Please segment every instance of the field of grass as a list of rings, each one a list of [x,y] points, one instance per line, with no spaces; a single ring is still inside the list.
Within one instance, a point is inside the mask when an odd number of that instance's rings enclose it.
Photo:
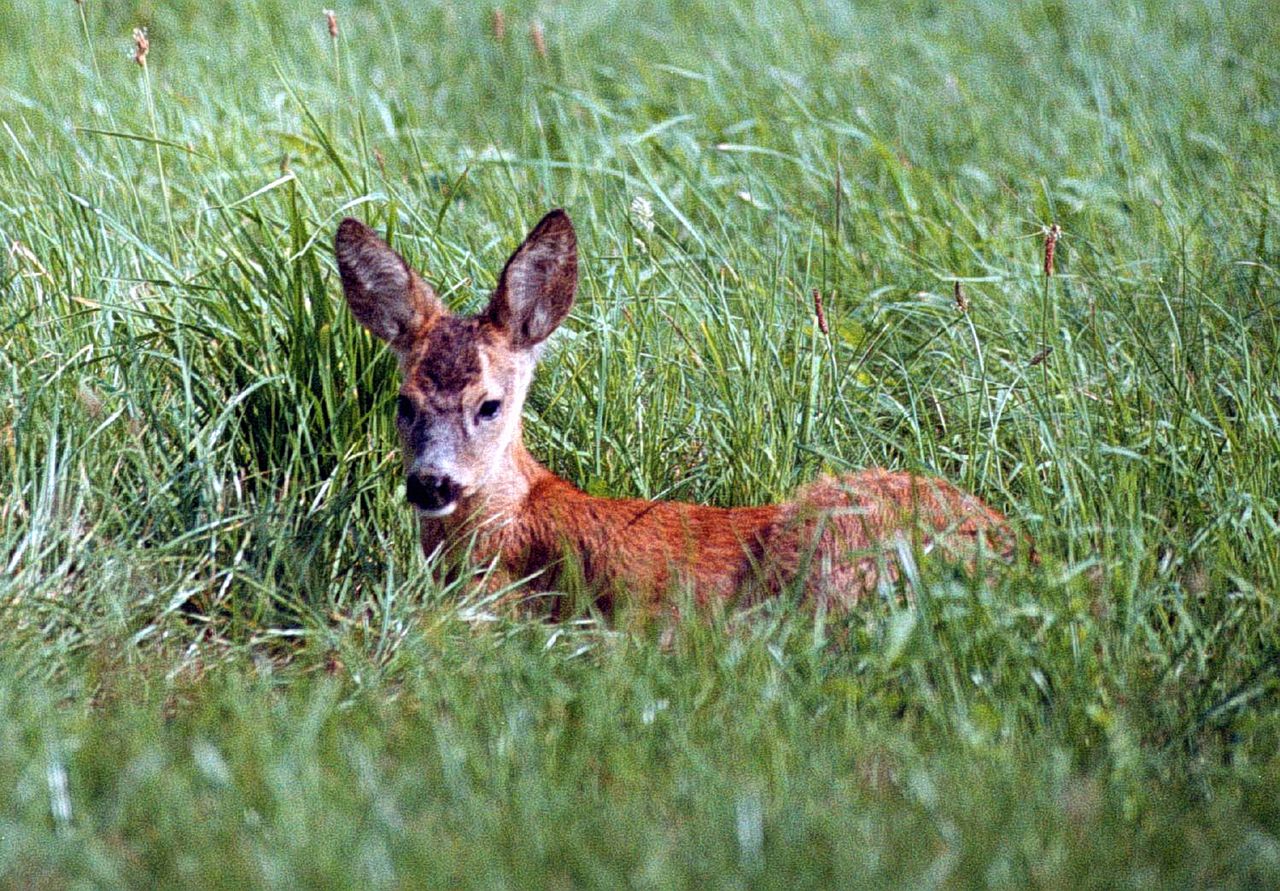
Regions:
[[[0,883],[11,886],[386,887],[1275,887],[1280,884],[1280,27],[1269,0],[1226,3],[1076,0],[826,3],[586,2],[480,5],[394,2],[338,5],[338,38],[305,3],[0,2],[0,702]],[[491,615],[465,592],[433,586],[403,497],[393,425],[395,364],[343,308],[330,247],[337,220],[353,214],[386,232],[459,311],[482,306],[505,257],[533,221],[554,205],[573,214],[584,254],[578,304],[552,343],[529,398],[525,438],[550,467],[591,491],[737,505],[773,501],[821,471],[880,464],[947,475],[1006,512],[1038,543],[1042,566],[1012,566],[987,586],[921,567],[914,599],[886,596],[838,619],[779,602],[747,615],[686,615],[666,646],[659,627],[587,614],[563,625]],[[1054,277],[1043,274],[1044,230],[1061,225]],[[131,31],[148,28],[146,66],[134,64]],[[829,332],[815,321],[813,290],[822,292]]]

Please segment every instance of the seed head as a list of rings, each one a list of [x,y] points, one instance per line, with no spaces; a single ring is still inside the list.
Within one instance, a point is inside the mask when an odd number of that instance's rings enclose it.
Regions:
[[[1046,346],[1035,354],[1028,362],[1028,367],[1034,367],[1044,362],[1053,351],[1053,346]]]
[[[336,12],[332,9],[324,9],[323,13],[325,17],[330,37],[336,40],[339,34],[339,30]]]
[[[533,46],[537,55],[543,59],[547,59],[547,48],[543,26],[538,22],[534,22],[530,29],[530,35]]]
[[[954,283],[954,299],[957,309],[962,313],[967,313],[969,306],[968,300],[961,282],[957,279]]]
[[[654,232],[654,211],[651,203],[644,196],[636,195],[630,205],[630,212],[635,225],[649,233]]]
[[[492,35],[495,41],[499,43],[505,42],[506,32],[506,19],[505,14],[502,9],[498,8],[493,10],[491,18],[491,25]]]
[[[819,289],[814,289],[812,293],[813,297],[816,320],[820,331],[825,336],[829,336],[829,329],[825,313],[822,295]]]
[[[146,27],[134,28],[132,36],[135,48],[133,60],[136,64],[145,67],[146,63],[147,55],[149,51],[149,41]]]
[[[103,402],[99,394],[86,384],[82,383],[77,390],[77,398],[80,404],[91,418],[96,418],[101,414],[103,407]]]
[[[1058,223],[1054,223],[1045,230],[1044,253],[1044,275],[1051,278],[1054,274],[1054,262],[1056,245],[1061,235],[1061,229]]]

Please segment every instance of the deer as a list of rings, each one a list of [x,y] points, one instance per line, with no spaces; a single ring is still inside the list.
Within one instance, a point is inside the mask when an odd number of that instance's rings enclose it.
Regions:
[[[405,496],[418,518],[422,551],[454,580],[463,561],[492,593],[521,589],[554,593],[571,570],[597,605],[609,610],[620,596],[642,607],[660,609],[681,591],[698,605],[752,603],[793,590],[807,602],[845,611],[886,585],[896,584],[908,554],[936,551],[970,571],[987,556],[1009,562],[1017,551],[1017,538],[1006,518],[979,498],[940,478],[878,468],[819,478],[782,503],[761,506],[723,507],[681,502],[593,496],[554,474],[525,449],[521,414],[538,359],[549,337],[571,312],[578,280],[577,236],[569,215],[558,208],[541,219],[507,260],[485,309],[473,315],[453,315],[422,276],[372,229],[353,217],[340,221],[334,250],[346,303],[359,324],[388,345],[398,361],[400,382],[395,419],[405,475]]]

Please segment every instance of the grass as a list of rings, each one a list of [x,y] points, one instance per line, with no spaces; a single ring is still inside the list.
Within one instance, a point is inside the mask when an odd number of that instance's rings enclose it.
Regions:
[[[22,886],[547,886],[1266,887],[1280,883],[1280,379],[1279,375],[1280,30],[1266,3],[930,2],[797,5],[699,3],[504,5],[505,38],[496,40],[490,8],[392,3],[339,7],[335,41],[321,11],[284,3],[37,6],[0,0],[0,606],[0,877]],[[1037,541],[1043,565],[1011,567],[990,585],[965,585],[925,568],[914,603],[890,597],[837,620],[779,602],[745,616],[688,616],[664,648],[656,627],[584,617],[561,626],[489,616],[462,592],[432,585],[400,494],[393,431],[394,364],[342,308],[329,244],[338,218],[354,213],[387,233],[459,310],[479,307],[521,233],[552,205],[570,209],[584,249],[579,301],[540,369],[526,414],[526,438],[551,467],[593,492],[746,504],[776,499],[820,471],[882,464],[948,475],[1007,512]],[[1061,224],[1055,277],[1042,275],[1043,231]],[[148,27],[147,67],[132,63],[130,33]],[[813,317],[813,290],[823,293],[829,333]]]

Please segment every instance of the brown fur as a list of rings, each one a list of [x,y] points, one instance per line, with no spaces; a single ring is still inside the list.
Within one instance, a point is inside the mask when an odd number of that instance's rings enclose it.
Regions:
[[[658,609],[673,592],[690,590],[698,603],[755,601],[794,587],[810,599],[837,608],[852,606],[867,594],[898,578],[904,553],[939,551],[950,561],[973,567],[983,553],[1009,559],[1016,550],[1016,538],[1002,515],[945,480],[879,469],[814,481],[783,504],[732,509],[683,503],[592,497],[551,473],[524,450],[518,414],[499,425],[470,418],[482,400],[506,400],[509,413],[522,407],[537,348],[566,315],[573,300],[577,269],[576,238],[567,216],[557,210],[540,222],[508,261],[489,307],[475,318],[451,317],[407,265],[363,225],[345,220],[336,247],[348,302],[360,321],[391,344],[400,356],[405,395],[425,412],[415,422],[400,425],[407,469],[421,465],[456,478],[461,494],[448,515],[420,516],[423,551],[454,569],[465,552],[495,587],[526,579],[535,590],[556,590],[567,572],[577,572],[605,603],[619,596]],[[452,435],[447,447],[431,444]]]
[[[480,322],[474,319],[446,317],[441,319],[421,335],[422,347],[418,352],[421,358],[413,366],[420,385],[442,393],[460,392],[479,376],[482,368],[477,343],[481,327]]]
[[[900,547],[918,547],[923,553],[939,549],[949,561],[973,565],[980,547],[990,557],[1013,558],[1017,541],[1001,514],[944,480],[875,468],[837,478],[823,477],[800,490],[793,500],[779,505],[729,508],[674,502],[603,498],[589,495],[550,472],[525,452],[518,461],[530,482],[528,493],[519,504],[502,505],[480,500],[461,506],[453,522],[422,523],[423,551],[468,549],[474,565],[497,568],[496,585],[527,578],[536,591],[556,590],[567,558],[574,560],[590,588],[609,600],[620,591],[635,605],[661,607],[666,596],[689,589],[700,605],[722,600],[746,603],[781,593],[795,582],[810,599],[838,609],[852,606],[881,583],[897,581]]]

